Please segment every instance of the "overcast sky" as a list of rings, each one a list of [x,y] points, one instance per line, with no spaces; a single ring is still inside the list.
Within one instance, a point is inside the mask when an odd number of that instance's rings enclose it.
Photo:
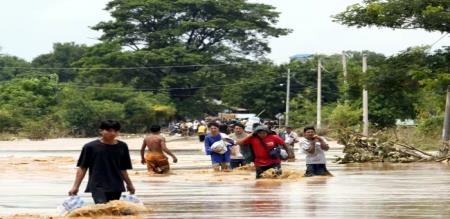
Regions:
[[[431,33],[420,30],[400,30],[380,29],[375,27],[358,29],[346,27],[333,22],[330,16],[344,10],[350,4],[361,2],[361,0],[250,0],[254,2],[259,2],[274,5],[281,14],[278,26],[294,29],[290,35],[269,41],[273,52],[267,56],[277,63],[286,62],[291,55],[302,53],[323,53],[327,54],[338,53],[344,50],[370,50],[390,55],[394,54],[411,46],[431,44],[440,38],[442,34],[438,32]],[[108,12],[103,10],[108,0],[0,0],[0,52],[20,57],[29,61],[40,54],[47,53],[52,50],[52,44],[56,42],[73,42],[91,45],[97,42],[100,33],[89,29],[98,22],[110,19]],[[448,36],[436,44],[434,48],[450,45],[450,38]]]

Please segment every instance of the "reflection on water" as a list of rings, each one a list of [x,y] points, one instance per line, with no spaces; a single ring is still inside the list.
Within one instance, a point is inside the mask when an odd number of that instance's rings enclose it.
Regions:
[[[320,208],[323,202],[326,198],[325,197],[321,197],[319,194],[315,193],[306,193],[304,198],[305,210],[305,216],[310,217],[316,217],[317,213],[316,212],[321,209]],[[316,177],[316,179],[312,180],[307,180],[306,183],[306,189],[308,190],[312,190],[318,187],[320,187],[317,189],[325,189],[327,181],[330,177]],[[324,193],[326,193],[325,190]]]
[[[204,155],[181,155],[181,157],[192,162],[186,166],[194,168],[175,168],[173,174],[163,177],[149,176],[144,173],[130,174],[137,190],[137,194],[148,207],[155,210],[145,217],[158,218],[242,218],[250,217],[289,218],[380,218],[412,217],[419,218],[435,217],[448,218],[450,214],[448,206],[450,206],[450,167],[444,164],[436,163],[395,164],[379,163],[338,165],[330,163],[329,169],[335,177],[323,177],[303,178],[299,181],[266,179],[255,181],[253,172],[241,172],[234,174],[213,174],[208,171],[194,171],[195,166],[210,166]],[[0,214],[7,214],[25,212],[40,212],[50,214],[56,214],[55,208],[64,198],[73,181],[73,171],[66,174],[48,173],[44,176],[32,180],[19,175],[9,175],[0,179]],[[284,164],[284,168],[300,171],[304,171],[304,161]],[[89,194],[81,194],[85,201],[92,203]]]
[[[251,207],[251,211],[254,215],[251,216],[261,216],[259,217],[268,216],[273,216],[280,215],[282,211],[283,203],[283,196],[282,198],[283,193],[282,182],[273,180],[274,181],[263,180],[255,182],[253,187],[249,190],[250,194],[255,194],[255,198],[248,203]]]

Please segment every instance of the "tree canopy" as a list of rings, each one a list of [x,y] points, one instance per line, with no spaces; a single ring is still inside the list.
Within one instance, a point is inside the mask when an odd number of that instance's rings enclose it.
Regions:
[[[365,0],[360,4],[355,4],[350,6],[344,11],[334,16],[334,21],[349,26],[354,26],[358,27],[371,26],[385,27],[397,29],[423,29],[429,31],[439,31],[445,33],[450,33],[450,1],[446,0]]]
[[[275,11],[273,6],[256,3],[249,3],[244,0],[231,0],[227,1],[211,0],[200,1],[192,0],[113,0],[107,4],[106,10],[111,11],[112,21],[101,22],[92,28],[96,30],[100,30],[104,33],[100,39],[104,41],[115,41],[134,50],[146,50],[179,47],[190,53],[206,53],[212,56],[226,58],[227,55],[261,55],[271,50],[266,40],[270,37],[278,37],[289,33],[288,29],[274,27],[278,20],[279,13]]]

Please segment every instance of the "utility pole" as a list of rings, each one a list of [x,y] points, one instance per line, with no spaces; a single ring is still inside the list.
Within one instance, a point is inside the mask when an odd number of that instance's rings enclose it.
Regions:
[[[289,124],[289,108],[290,92],[290,68],[288,68],[287,77],[286,95],[286,104],[285,121],[285,126],[288,126]]]
[[[317,76],[317,119],[316,128],[319,129],[321,128],[321,68],[322,68],[321,64],[321,60],[320,57],[318,61]]]
[[[447,156],[448,152],[449,146],[450,128],[450,84],[447,89],[446,105],[445,110],[445,114],[443,127],[443,131],[442,135],[443,145],[440,151],[440,154],[443,158],[443,156]]]
[[[364,136],[368,136],[369,130],[368,110],[368,93],[366,85],[364,85],[363,92],[363,134]],[[367,57],[364,53],[363,56],[363,67],[362,65],[363,70],[363,74],[365,75],[367,71]]]
[[[343,69],[344,83],[345,87],[347,84],[347,66],[346,55],[344,51],[342,51],[342,61]]]
[[[347,75],[347,61],[345,51],[342,51],[342,58],[343,74],[344,82],[343,87],[344,91],[344,101],[347,101],[348,97],[348,92]]]

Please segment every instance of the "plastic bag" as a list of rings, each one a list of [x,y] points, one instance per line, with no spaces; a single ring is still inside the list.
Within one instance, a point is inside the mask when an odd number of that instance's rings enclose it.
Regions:
[[[283,160],[287,160],[289,156],[286,150],[284,149],[280,149],[280,159]]]
[[[211,146],[211,150],[215,152],[220,154],[224,154],[226,153],[228,149],[227,150],[226,142],[222,140],[218,140],[220,141],[214,142]]]
[[[63,215],[72,211],[78,208],[79,208],[83,207],[84,203],[80,196],[71,196],[67,198],[66,198],[61,205],[57,207],[57,209],[60,213],[60,215]]]
[[[141,205],[143,205],[143,202],[141,200],[140,201],[136,195],[133,195],[123,194],[120,199],[120,200],[129,202]]]

